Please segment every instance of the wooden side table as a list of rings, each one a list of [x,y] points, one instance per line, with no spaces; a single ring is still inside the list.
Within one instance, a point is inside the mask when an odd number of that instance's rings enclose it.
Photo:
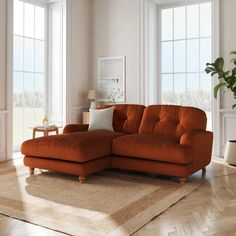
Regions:
[[[36,136],[36,132],[43,132],[44,137],[45,136],[48,136],[50,132],[56,132],[57,135],[59,132],[58,126],[47,126],[49,127],[45,126],[46,127],[41,126],[43,127],[33,127],[33,140]]]
[[[82,117],[82,123],[85,124],[89,124],[90,116],[90,112],[83,112]]]

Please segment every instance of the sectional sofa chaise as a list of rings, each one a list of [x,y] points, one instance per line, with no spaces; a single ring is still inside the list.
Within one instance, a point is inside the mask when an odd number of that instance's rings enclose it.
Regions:
[[[212,132],[206,131],[206,125],[207,121],[206,114],[201,110],[197,108],[171,105],[154,105],[148,106],[129,104],[115,105],[113,120],[113,124],[114,132],[110,131],[87,131],[89,125],[75,124],[66,125],[62,134],[28,140],[22,144],[22,152],[25,156],[24,161],[25,166],[29,167],[31,175],[36,168],[68,173],[78,175],[80,182],[84,182],[87,175],[110,167],[147,172],[178,177],[181,184],[185,182],[186,177],[201,169],[204,171],[211,159],[213,136]]]

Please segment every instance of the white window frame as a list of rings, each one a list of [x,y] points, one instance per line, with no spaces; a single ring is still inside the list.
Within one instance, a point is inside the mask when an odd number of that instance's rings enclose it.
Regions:
[[[158,78],[157,82],[157,86],[161,87],[161,65],[157,58],[161,58],[161,36],[160,32],[161,26],[161,18],[160,13],[162,8],[171,8],[181,6],[191,5],[208,2],[210,1],[212,4],[212,32],[211,36],[212,42],[212,60],[219,57],[220,45],[220,36],[219,38],[220,27],[219,0],[171,0],[167,1],[161,0],[140,0],[140,65],[140,102],[147,105],[149,90],[148,91],[149,83],[148,72],[149,64],[147,58],[149,45],[148,44],[148,28],[147,24],[149,17],[147,9],[147,5],[152,5],[156,7],[156,17],[157,21],[156,28],[156,36],[157,48],[156,46],[157,57],[156,64],[154,69]],[[214,137],[213,154],[220,157],[220,136],[219,138],[220,130],[220,104],[220,99],[212,99],[212,117]],[[161,88],[156,94],[156,102],[161,104],[161,96],[160,98]],[[213,86],[217,84],[217,79],[215,78],[213,82]]]

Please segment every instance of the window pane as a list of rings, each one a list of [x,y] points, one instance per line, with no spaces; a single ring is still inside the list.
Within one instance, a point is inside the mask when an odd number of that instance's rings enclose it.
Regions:
[[[45,114],[44,109],[43,107],[38,107],[40,108],[36,107],[38,108],[34,108],[35,116],[34,124],[37,125],[43,124],[42,123],[42,121]]]
[[[18,0],[15,0],[14,3],[14,34],[18,35],[23,36],[23,2]]]
[[[42,72],[43,74],[44,70],[44,42],[37,40],[35,40],[35,72]]]
[[[200,88],[202,91],[206,91],[211,92],[212,90],[212,77],[210,76],[205,73],[201,73],[200,80]]]
[[[165,92],[173,92],[173,74],[163,74],[162,77],[162,91]]]
[[[174,44],[174,72],[185,72],[186,68],[186,53],[185,40],[180,40],[182,41],[175,41]]]
[[[164,9],[166,10],[162,10],[162,40],[169,40],[173,39],[173,9]]]
[[[199,73],[191,73],[187,74],[187,90],[188,92],[199,91]]]
[[[211,3],[203,3],[205,4],[200,4],[200,36],[202,37],[211,36]]]
[[[185,104],[185,100],[186,100],[185,98],[186,86],[186,75],[184,74],[175,74],[174,77],[174,103],[177,104],[181,105]]]
[[[198,37],[199,35],[199,5],[190,5],[192,6],[187,6],[187,37],[189,38]]]
[[[20,144],[26,139],[32,138],[32,129],[28,128],[37,124],[41,124],[44,112],[44,102],[45,88],[44,90],[45,82],[45,41],[44,43],[45,35],[45,19],[46,13],[44,8],[35,5],[29,1],[13,0],[14,6],[14,28],[13,32],[14,34],[13,41],[14,39],[13,60],[13,113],[13,138],[14,143],[13,143],[15,150],[18,150]],[[56,42],[60,45],[61,41],[56,38]],[[62,20],[58,24],[62,24]]]
[[[33,72],[34,70],[34,41],[33,39],[29,39],[25,38],[24,41],[24,70],[27,71]]]
[[[185,15],[185,7],[177,7],[179,8],[174,8],[174,39],[184,39],[186,36],[186,32]]]
[[[212,78],[207,76],[204,71],[207,62],[212,62],[211,21],[211,2],[208,3],[205,3],[166,9],[162,11],[162,41],[169,40],[169,42],[162,42],[162,102],[172,104],[188,105],[201,108],[206,111],[210,122],[209,123],[211,127],[212,91]]]
[[[173,74],[163,74],[162,77],[162,102],[166,104],[172,104],[173,102]]]
[[[13,82],[13,107],[22,107],[23,105],[23,73],[21,72],[14,72],[13,77],[14,75]]]
[[[23,125],[24,121],[23,116],[23,107],[13,107],[13,142],[14,146],[13,148],[17,150],[20,145],[21,145],[24,140],[23,129]]]
[[[14,72],[13,77],[13,136],[14,146],[21,145],[23,141],[23,88],[24,90],[23,83],[23,73],[21,72]]]
[[[18,36],[14,36],[14,53],[13,64],[14,64],[13,66],[15,71],[23,71],[23,38]]]
[[[44,8],[40,7],[37,7],[36,5],[35,10],[35,38],[43,40],[44,38],[44,24],[45,24],[44,20],[44,16],[45,12]]]
[[[186,81],[185,77],[186,78],[185,74],[175,74],[174,77],[174,92],[177,93],[184,93],[186,90]]]
[[[24,3],[24,36],[29,37],[34,37],[34,5],[28,3]]]
[[[163,42],[162,45],[162,72],[164,73],[173,72],[173,43],[171,42]]]
[[[207,38],[203,39],[200,39],[200,70],[203,71],[205,70],[206,64],[207,62],[211,62],[212,61],[211,56],[211,50],[212,52],[211,45],[211,38]]]
[[[193,39],[191,40],[187,40],[187,71],[190,72],[198,72],[199,70],[199,40],[197,39]]]
[[[185,104],[189,106],[199,107],[199,96],[201,96],[199,92],[199,73],[191,73],[187,75],[187,89],[186,98],[186,102]]]
[[[31,107],[25,107],[23,108],[24,116],[24,121],[23,125],[24,131],[24,140],[31,139],[32,137],[32,129],[30,129],[30,127],[34,127],[35,126],[34,122],[35,116],[35,108]]]
[[[44,85],[45,87],[44,80],[44,75],[42,74],[35,74],[35,107],[39,108],[44,106]]]
[[[34,107],[34,74],[32,73],[24,73],[24,106],[27,107]]]
[[[204,73],[201,74],[200,85],[200,89],[199,104],[198,106],[206,112],[208,118],[207,127],[208,130],[212,130],[212,78]]]
[[[208,120],[207,123],[207,130],[212,130],[212,77],[204,73],[201,73],[200,82],[200,91],[201,95],[200,100],[201,98],[199,105],[200,103],[199,107],[205,111],[207,115]]]
[[[204,111],[206,112],[207,120],[207,125],[206,130],[211,131],[213,131],[213,123],[212,114],[212,110],[210,107],[210,111]]]

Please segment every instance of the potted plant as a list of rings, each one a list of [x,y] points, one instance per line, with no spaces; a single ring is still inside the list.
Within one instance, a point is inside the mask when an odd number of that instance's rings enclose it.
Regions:
[[[236,51],[232,51],[230,54],[234,56],[230,61],[231,62],[234,64],[234,68],[230,70],[225,71],[224,68],[224,59],[221,57],[217,58],[214,63],[207,63],[206,66],[205,72],[213,77],[215,75],[217,75],[219,80],[219,82],[214,88],[214,97],[217,98],[218,91],[219,91],[221,87],[226,87],[227,89],[227,91],[229,91],[233,92],[234,98],[236,101]],[[236,102],[232,107],[233,109],[236,108]]]

